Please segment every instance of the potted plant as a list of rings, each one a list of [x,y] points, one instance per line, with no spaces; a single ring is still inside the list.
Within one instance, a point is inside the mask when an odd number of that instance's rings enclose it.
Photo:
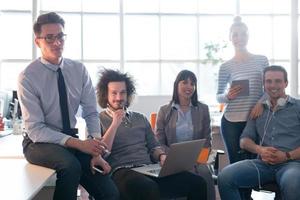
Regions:
[[[222,51],[227,47],[227,43],[225,41],[219,42],[213,42],[211,41],[204,44],[204,49],[206,52],[206,58],[201,62],[204,64],[208,64],[208,63],[214,66],[222,62],[223,62],[223,60],[221,56]]]

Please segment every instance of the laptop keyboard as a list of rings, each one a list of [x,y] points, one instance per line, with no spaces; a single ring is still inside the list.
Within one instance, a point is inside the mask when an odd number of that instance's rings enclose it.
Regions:
[[[147,171],[154,174],[159,174],[159,173],[161,169],[162,168],[156,168],[158,169],[152,169]]]

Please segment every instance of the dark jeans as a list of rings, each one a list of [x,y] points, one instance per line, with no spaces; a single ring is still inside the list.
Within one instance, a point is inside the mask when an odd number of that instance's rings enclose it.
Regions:
[[[91,195],[96,199],[114,200],[119,199],[119,194],[117,188],[113,182],[108,175],[103,175],[99,173],[92,174],[91,171],[90,164],[91,156],[89,155],[73,149],[69,149],[62,146],[56,144],[44,143],[32,143],[27,136],[25,137],[23,143],[24,148],[23,150],[25,157],[30,163],[42,166],[56,170],[57,176],[56,185],[54,195],[54,200],[76,200],[77,196],[77,188],[80,183],[87,191]]]
[[[223,116],[221,120],[221,133],[224,143],[228,156],[230,163],[231,164],[241,160],[245,159],[245,155],[240,152],[242,152],[239,144],[240,142],[240,137],[246,125],[246,122],[231,122],[229,121]]]
[[[249,158],[253,158],[253,154],[248,153],[245,151],[241,150],[240,145],[240,137],[245,127],[247,122],[231,122],[229,121],[223,116],[221,120],[221,133],[224,143],[228,156],[230,163],[231,164],[232,164],[241,160],[247,159]],[[240,189],[240,194],[242,198],[242,199],[247,200],[252,199],[250,198],[251,194],[251,190],[247,189]]]
[[[121,198],[123,200],[158,200],[162,197],[163,198],[173,198],[185,196],[190,200],[207,200],[207,188],[205,180],[201,177],[192,173],[188,172],[184,172],[162,178],[158,178],[147,176],[129,169],[120,169],[115,172],[112,177],[118,188],[120,192]]]

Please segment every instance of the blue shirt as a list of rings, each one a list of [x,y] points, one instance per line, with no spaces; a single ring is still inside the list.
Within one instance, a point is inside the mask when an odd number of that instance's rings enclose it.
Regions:
[[[190,105],[189,109],[187,112],[183,112],[178,104],[174,104],[174,107],[176,107],[178,111],[177,113],[178,113],[176,125],[176,134],[177,142],[181,142],[193,140],[194,133],[193,130],[192,118],[191,111],[191,106],[193,105]]]
[[[20,73],[18,81],[18,95],[22,111],[22,115],[29,138],[34,142],[41,142],[54,143],[64,145],[68,138],[71,137],[61,132],[62,128],[62,120],[59,99],[59,95],[57,81],[58,76],[57,69],[60,67],[64,76],[67,91],[70,121],[71,128],[74,128],[76,124],[76,114],[80,104],[82,107],[82,116],[85,120],[87,126],[87,130],[90,135],[100,137],[100,123],[96,106],[96,95],[90,78],[86,69],[83,64],[69,59],[63,58],[59,65],[54,65],[41,58],[32,62],[24,71]]]
[[[267,105],[264,104],[264,111],[262,115],[255,120],[249,120],[240,138],[250,138],[258,144],[262,143],[262,146],[271,146],[285,152],[294,150],[300,146],[300,100],[294,99],[296,98],[289,97],[286,104],[284,106],[280,107],[274,112],[269,109]]]

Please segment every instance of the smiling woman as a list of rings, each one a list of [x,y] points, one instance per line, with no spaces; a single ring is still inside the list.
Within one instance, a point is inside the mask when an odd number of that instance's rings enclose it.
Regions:
[[[218,83],[217,100],[221,103],[226,103],[226,107],[221,122],[221,133],[228,155],[230,163],[234,163],[245,158],[243,154],[239,153],[241,149],[239,144],[240,138],[246,124],[250,111],[263,94],[263,86],[262,75],[263,69],[269,65],[268,60],[265,56],[252,54],[247,50],[247,46],[249,38],[248,27],[244,22],[243,24],[241,17],[237,16],[230,28],[230,39],[235,51],[234,57],[220,66]],[[245,195],[250,195],[252,191],[245,191]],[[242,87],[246,84],[240,84],[243,82],[248,83],[246,87]]]
[[[207,105],[199,102],[198,100],[197,87],[197,81],[196,77],[194,73],[188,70],[183,70],[178,74],[173,86],[173,95],[171,100],[168,104],[161,106],[158,113],[156,127],[156,134],[159,140],[166,150],[169,150],[169,145],[173,143],[206,138],[206,147],[209,147],[211,145],[210,124],[210,119]]]
[[[171,101],[167,104],[160,107],[157,117],[156,126],[156,136],[164,148],[166,152],[168,152],[171,144],[175,143],[201,139],[206,139],[205,146],[207,148],[211,146],[211,132],[209,111],[207,105],[198,101],[197,84],[197,79],[194,73],[188,70],[183,70],[178,73],[173,85],[173,95]],[[214,199],[214,184],[210,174],[206,166],[203,166],[204,173],[200,173],[200,176],[204,177],[206,180],[209,199]]]

